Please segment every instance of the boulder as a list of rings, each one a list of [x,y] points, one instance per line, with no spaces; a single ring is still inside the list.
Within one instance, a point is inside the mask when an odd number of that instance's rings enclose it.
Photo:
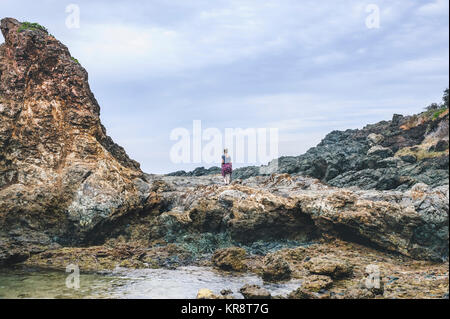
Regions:
[[[405,155],[400,157],[402,161],[403,160],[405,162],[413,164],[417,162],[417,157],[414,155]]]
[[[332,285],[333,284],[333,280],[328,276],[322,275],[311,275],[305,279],[302,283],[301,287],[309,291],[315,292],[319,292],[324,290],[328,290]]]
[[[435,146],[435,151],[437,152],[441,152],[447,150],[449,147],[449,142],[446,140],[441,140],[437,142]]]
[[[270,292],[263,288],[257,285],[253,285],[245,284],[240,290],[241,294],[243,295],[245,299],[269,299],[272,297],[271,296]]]
[[[380,144],[384,140],[384,136],[380,134],[372,133],[368,135],[367,138],[369,142],[372,146]]]
[[[385,158],[392,157],[394,154],[392,150],[386,147],[380,146],[381,145],[377,145],[372,147],[367,151],[367,155],[377,156],[381,158]]]
[[[219,296],[215,295],[211,290],[206,288],[203,288],[199,290],[197,294],[196,299],[219,299]]]
[[[353,273],[353,270],[351,266],[345,262],[337,259],[333,257],[324,256],[320,257],[314,257],[307,261],[304,266],[308,269],[310,273],[315,274],[329,276],[334,279],[341,279],[346,277],[350,277]],[[323,282],[324,284],[328,281],[323,277],[312,277],[320,283]]]
[[[212,262],[214,265],[216,267],[226,271],[231,271],[242,272],[247,270],[247,266],[245,263],[246,252],[245,249],[237,247],[228,248],[216,250],[212,257]]]
[[[281,257],[275,254],[268,254],[264,259],[262,278],[266,281],[276,281],[287,280],[291,278],[291,270],[288,262]]]

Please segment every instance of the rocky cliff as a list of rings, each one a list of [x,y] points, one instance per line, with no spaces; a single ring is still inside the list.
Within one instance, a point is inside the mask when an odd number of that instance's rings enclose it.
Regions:
[[[29,251],[38,251],[54,245],[84,243],[104,220],[114,218],[140,207],[146,191],[138,163],[130,159],[122,148],[111,140],[100,121],[100,108],[89,87],[87,72],[71,55],[66,47],[43,29],[28,27],[11,18],[1,20],[1,28],[5,41],[0,47],[0,263],[26,258]]]

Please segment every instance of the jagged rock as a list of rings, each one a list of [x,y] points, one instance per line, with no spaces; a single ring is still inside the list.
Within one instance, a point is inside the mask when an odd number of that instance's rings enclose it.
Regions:
[[[382,121],[376,124],[368,125],[362,129],[330,132],[316,147],[311,148],[304,155],[281,157],[272,161],[267,165],[239,168],[233,171],[233,179],[246,179],[256,176],[265,176],[274,173],[282,173],[295,174],[317,178],[331,185],[338,187],[349,187],[354,186],[364,189],[392,190],[406,190],[416,183],[423,182],[433,186],[448,185],[449,176],[448,163],[448,153],[436,158],[436,153],[428,156],[421,151],[427,144],[428,139],[442,138],[438,148],[444,151],[449,147],[444,141],[448,141],[448,112],[437,118],[429,117],[429,113],[425,112],[417,115],[409,116],[394,115],[392,121]],[[401,164],[393,160],[383,161],[383,159],[395,156],[400,150],[399,157],[406,156]],[[436,145],[432,145],[431,152],[437,152]],[[405,149],[409,149],[411,154],[405,154]],[[271,168],[276,167],[275,171]]]
[[[378,145],[372,147],[367,151],[367,155],[378,156],[381,158],[387,158],[392,156],[393,155],[393,151],[391,149]]]
[[[12,262],[19,257],[5,257],[5,252],[16,246],[23,256],[38,246],[45,250],[55,244],[73,244],[98,240],[96,228],[101,225],[141,207],[148,195],[139,164],[128,157],[124,150],[108,137],[99,117],[100,108],[89,87],[87,73],[82,66],[73,60],[67,48],[47,32],[35,29],[17,32],[21,24],[13,18],[1,19],[1,30],[6,42],[0,46],[0,236],[9,240],[0,242],[0,264]]]
[[[164,177],[165,182],[169,185],[170,191],[158,193],[162,201],[174,210],[157,216],[151,223],[155,232],[151,231],[151,236],[164,236],[176,229],[180,238],[184,233],[203,231],[228,234],[231,240],[242,243],[251,243],[259,240],[292,239],[303,241],[313,240],[323,234],[329,234],[347,240],[400,253],[418,259],[442,260],[448,258],[448,186],[431,187],[419,192],[420,184],[407,191],[388,191],[339,189],[327,186],[314,179],[285,174],[266,177],[255,177],[244,180],[241,184],[225,186],[211,183],[215,180],[220,182],[220,177],[198,177],[198,181],[183,177]],[[288,271],[279,271],[282,275]]]
[[[187,171],[182,170],[167,174],[167,176],[201,176],[219,174],[221,173],[221,168],[214,166],[212,167],[207,169],[203,167],[199,167],[190,172],[185,172]]]
[[[287,280],[291,278],[291,270],[289,264],[280,256],[273,254],[268,254],[264,259],[264,264],[263,268],[262,277],[265,281],[276,281]]]
[[[435,151],[437,152],[441,152],[447,150],[449,147],[449,142],[445,140],[441,140],[437,142],[435,146]]]
[[[241,272],[246,270],[247,266],[244,262],[245,256],[246,258],[246,253],[245,249],[237,247],[232,247],[230,248],[220,249],[215,251],[214,255],[212,257],[212,261],[215,266],[223,270]]]
[[[373,145],[377,145],[384,141],[384,136],[380,134],[379,134],[372,133],[367,136],[368,141]]]
[[[246,284],[240,289],[240,293],[244,296],[245,299],[269,299],[272,297],[271,296],[270,292],[263,288],[257,285],[252,285]]]
[[[413,164],[417,162],[417,157],[413,155],[403,155],[405,156],[401,156],[401,159],[406,162],[409,163]]]
[[[345,262],[332,258],[324,256],[325,257],[314,257],[305,263],[305,268],[309,270],[313,274],[323,275],[332,277],[334,279],[339,279],[351,276],[352,274],[352,267]]]
[[[332,285],[333,284],[333,280],[328,276],[322,275],[311,275],[305,279],[302,283],[301,287],[309,291],[316,292],[329,289]]]

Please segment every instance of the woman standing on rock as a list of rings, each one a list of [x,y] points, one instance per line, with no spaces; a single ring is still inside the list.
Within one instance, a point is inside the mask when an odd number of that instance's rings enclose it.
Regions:
[[[224,183],[228,185],[231,181],[232,167],[231,157],[228,154],[228,149],[224,149],[224,153],[222,156],[222,175],[224,179]]]

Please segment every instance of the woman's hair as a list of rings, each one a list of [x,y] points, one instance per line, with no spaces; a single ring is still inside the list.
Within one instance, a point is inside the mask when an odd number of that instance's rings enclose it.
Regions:
[[[228,149],[226,147],[224,150],[225,155],[226,154],[228,153]]]

